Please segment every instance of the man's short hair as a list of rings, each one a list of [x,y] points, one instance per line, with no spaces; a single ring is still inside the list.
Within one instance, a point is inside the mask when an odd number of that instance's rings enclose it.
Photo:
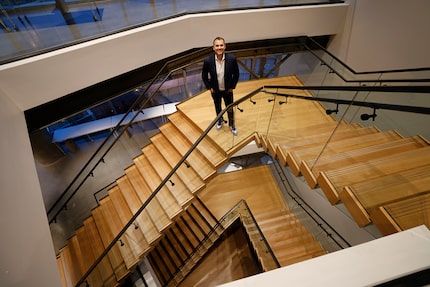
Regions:
[[[222,37],[219,36],[217,37],[213,40],[213,44],[214,44],[216,40],[222,40],[225,44],[225,39]]]

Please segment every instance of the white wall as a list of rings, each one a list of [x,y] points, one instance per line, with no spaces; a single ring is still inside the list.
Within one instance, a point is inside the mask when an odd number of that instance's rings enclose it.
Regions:
[[[366,243],[288,266],[222,285],[219,287],[246,287],[261,286],[282,287],[286,286],[305,287],[323,286],[338,287],[352,287],[373,286],[419,271],[427,269],[430,264],[430,232],[424,225],[415,228],[388,236]]]
[[[347,4],[331,5],[248,10],[235,12],[196,14],[173,19],[166,22],[158,23],[72,47],[63,49],[28,59],[0,66],[0,86],[21,110],[26,110],[65,95],[164,58],[193,48],[211,46],[213,38],[221,33],[227,42],[232,42],[305,35],[310,36],[336,34],[341,29],[346,12]]]
[[[430,30],[430,19],[428,15],[430,10],[430,0],[346,0],[349,4],[348,15],[343,32],[336,36],[329,49],[353,69],[358,72],[405,69],[430,67],[430,37],[428,37]]]
[[[23,114],[7,96],[0,89],[0,129],[1,133],[0,146],[1,159],[0,164],[0,181],[1,185],[0,198],[0,286],[34,286],[38,287],[55,286],[60,286],[60,279],[56,269],[55,255],[39,184],[25,122]]]

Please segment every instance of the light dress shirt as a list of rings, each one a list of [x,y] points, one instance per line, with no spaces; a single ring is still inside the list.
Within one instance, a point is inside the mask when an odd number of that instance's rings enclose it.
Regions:
[[[221,91],[225,91],[224,75],[225,65],[225,54],[223,54],[223,56],[222,60],[218,60],[216,54],[215,57],[216,69],[218,84],[220,92]]]

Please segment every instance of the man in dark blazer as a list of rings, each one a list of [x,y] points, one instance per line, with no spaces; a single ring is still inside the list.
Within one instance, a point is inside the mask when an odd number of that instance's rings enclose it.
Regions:
[[[225,106],[227,106],[233,102],[233,89],[235,89],[239,78],[239,69],[236,57],[231,54],[225,53],[226,46],[225,41],[222,37],[216,37],[213,42],[213,48],[214,54],[205,59],[202,70],[202,79],[206,87],[211,93],[214,102],[216,114],[217,115],[222,111],[221,106],[221,99],[224,99]],[[228,111],[229,128],[235,136],[238,134],[237,130],[235,126],[233,108]],[[223,119],[220,119],[216,126],[219,131],[222,127]]]

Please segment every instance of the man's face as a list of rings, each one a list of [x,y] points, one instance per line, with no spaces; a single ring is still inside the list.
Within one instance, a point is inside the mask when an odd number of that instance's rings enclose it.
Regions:
[[[218,55],[222,55],[224,53],[226,46],[223,40],[215,40],[213,44],[213,48],[214,52]]]

